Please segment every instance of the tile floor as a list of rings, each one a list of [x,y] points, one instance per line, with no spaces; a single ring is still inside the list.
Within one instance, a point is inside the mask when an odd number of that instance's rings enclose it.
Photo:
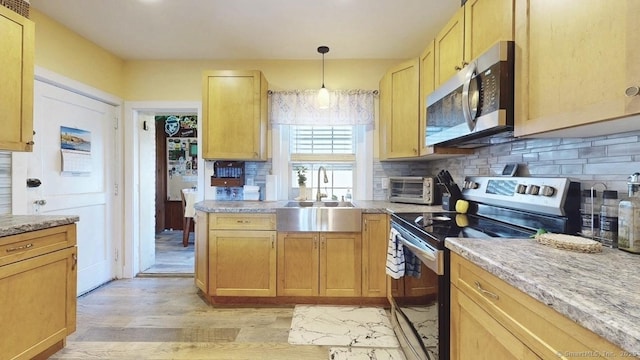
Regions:
[[[139,276],[165,276],[168,274],[183,276],[193,276],[194,270],[194,233],[191,232],[189,238],[189,244],[186,248],[182,244],[182,231],[171,231],[167,230],[156,235],[155,247],[156,253],[156,261],[154,265],[148,269],[144,270]]]

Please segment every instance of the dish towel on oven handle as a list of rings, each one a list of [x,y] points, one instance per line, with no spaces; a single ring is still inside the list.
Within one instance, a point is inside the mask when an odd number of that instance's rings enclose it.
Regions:
[[[421,278],[421,266],[422,262],[414,253],[409,250],[405,250],[407,251],[403,251],[405,260],[405,275],[410,276],[417,278]]]
[[[387,257],[386,264],[386,273],[394,279],[398,279],[404,276],[405,270],[405,259],[404,255],[403,246],[398,239],[400,235],[398,231],[392,228],[391,228],[389,236]]]

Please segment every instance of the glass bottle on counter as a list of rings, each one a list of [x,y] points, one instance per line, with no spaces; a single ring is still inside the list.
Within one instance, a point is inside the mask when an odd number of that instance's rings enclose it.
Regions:
[[[634,173],[629,177],[628,190],[629,199],[619,202],[618,224],[618,248],[630,252],[640,254],[640,173]]]
[[[597,191],[593,189],[582,190],[581,210],[580,208],[581,218],[581,233],[582,235],[593,239],[599,237],[600,217],[599,219],[601,208],[601,202],[597,195]]]
[[[618,192],[614,190],[605,190],[603,193],[603,203],[601,207],[600,220],[600,236],[603,245],[608,247],[617,248],[618,244]]]

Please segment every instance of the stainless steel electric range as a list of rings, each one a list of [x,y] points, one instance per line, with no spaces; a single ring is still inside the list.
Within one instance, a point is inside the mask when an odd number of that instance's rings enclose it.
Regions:
[[[406,262],[404,275],[398,279],[392,279],[391,312],[394,329],[407,359],[449,360],[450,303],[449,251],[445,249],[445,238],[450,237],[489,238],[517,238],[528,239],[540,229],[555,233],[576,234],[579,230],[580,183],[566,178],[512,177],[467,177],[462,187],[462,198],[470,203],[466,215],[448,211],[433,213],[395,213],[391,215],[391,240],[402,246]]]

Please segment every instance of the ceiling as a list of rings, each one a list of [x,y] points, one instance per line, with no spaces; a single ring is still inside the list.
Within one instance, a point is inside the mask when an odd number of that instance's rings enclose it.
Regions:
[[[124,60],[216,59],[319,59],[322,55],[317,52],[317,46],[324,45],[331,47],[324,59],[404,59],[418,55],[460,6],[460,0],[30,0],[31,6]]]

